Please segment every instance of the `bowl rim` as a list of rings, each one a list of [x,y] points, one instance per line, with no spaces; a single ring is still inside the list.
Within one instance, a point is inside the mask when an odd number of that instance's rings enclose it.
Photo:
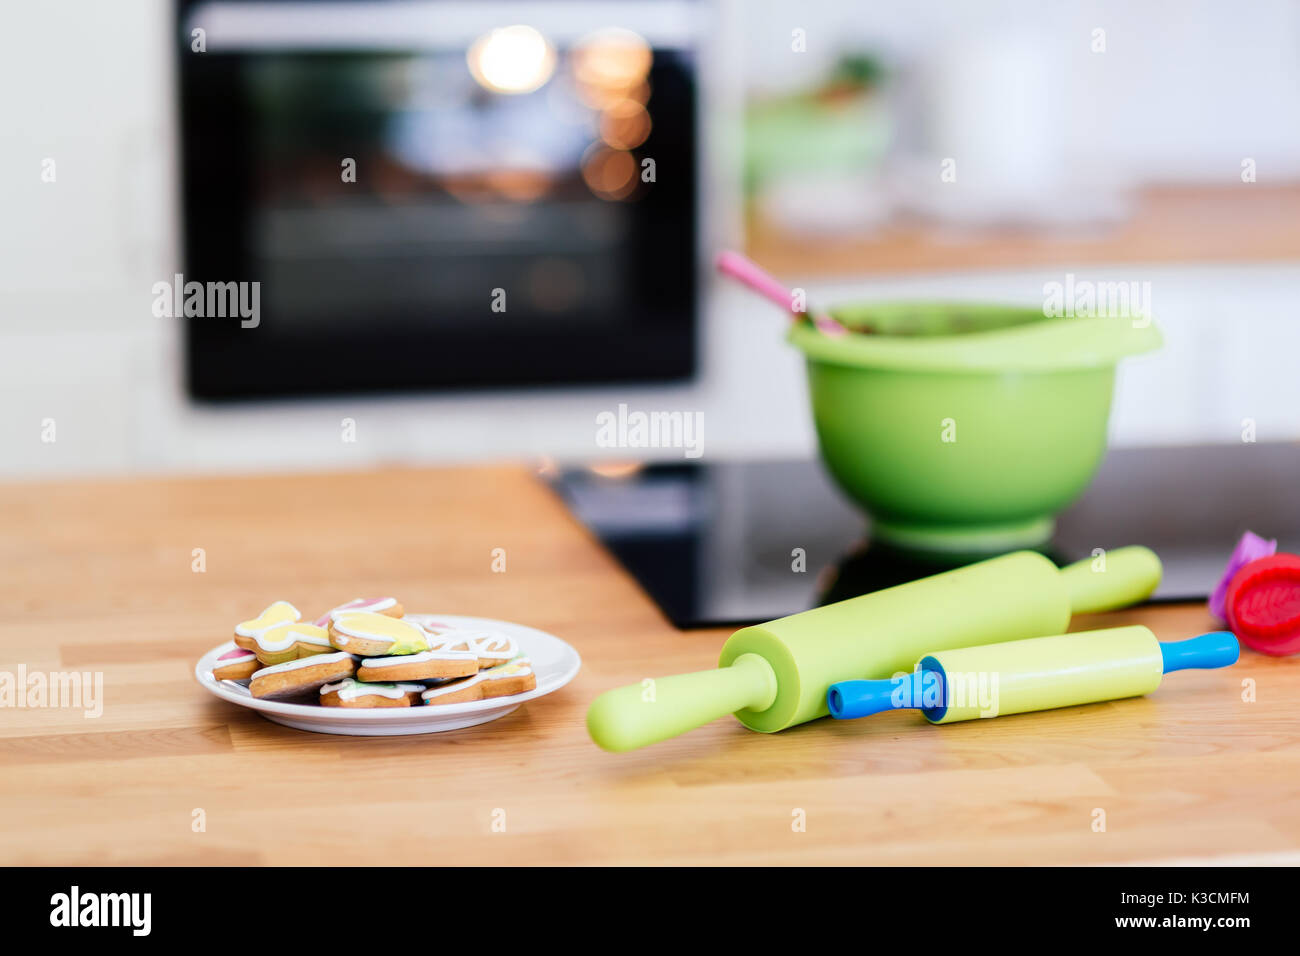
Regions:
[[[811,361],[850,367],[904,371],[1009,373],[1112,368],[1123,357],[1154,351],[1162,346],[1164,338],[1153,320],[1103,316],[1099,317],[1046,317],[1039,321],[990,330],[947,335],[909,337],[853,333],[838,337],[827,336],[805,321],[793,323],[785,338]],[[987,308],[998,304],[916,301],[914,307]],[[1033,311],[1024,306],[1006,304],[1004,308],[1018,312]],[[881,302],[882,307],[903,304]]]

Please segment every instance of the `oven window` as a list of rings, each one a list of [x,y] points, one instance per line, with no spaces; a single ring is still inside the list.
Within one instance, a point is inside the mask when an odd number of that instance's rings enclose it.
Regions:
[[[536,62],[520,63],[520,46],[478,49],[181,51],[185,283],[257,283],[258,322],[205,314],[186,318],[189,386],[195,398],[220,399],[375,391],[682,379],[694,373],[696,329],[695,89],[689,51],[625,45],[612,56],[595,40],[567,46],[546,44]]]

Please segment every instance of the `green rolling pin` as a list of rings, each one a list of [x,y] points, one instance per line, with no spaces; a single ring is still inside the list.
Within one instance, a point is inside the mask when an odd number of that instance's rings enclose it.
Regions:
[[[723,645],[717,669],[662,678],[608,691],[592,701],[586,723],[592,739],[606,751],[623,752],[664,740],[731,713],[752,731],[773,732],[828,715],[827,692],[833,683],[850,679],[879,680],[910,669],[922,655],[944,650],[1057,634],[1066,630],[1071,614],[1110,610],[1145,600],[1160,582],[1161,566],[1156,554],[1144,547],[1126,547],[1106,553],[1104,570],[1096,570],[1090,558],[1058,570],[1050,560],[1035,552],[1021,551],[737,631]]]
[[[1179,670],[1221,668],[1235,663],[1239,655],[1238,641],[1230,631],[1212,632],[1179,642],[1159,642],[1147,627],[1127,626],[935,652],[922,657],[912,673],[885,680],[852,680],[834,683],[827,692],[830,714],[838,719],[852,719],[895,709],[919,709],[930,723],[940,724],[1058,708],[1149,694],[1159,686],[1164,674]]]

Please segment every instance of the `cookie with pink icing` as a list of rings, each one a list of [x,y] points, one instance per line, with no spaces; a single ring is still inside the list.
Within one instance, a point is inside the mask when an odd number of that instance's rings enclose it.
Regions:
[[[405,683],[367,683],[351,678],[346,678],[339,682],[320,687],[320,703],[324,706],[351,708],[397,707],[409,707],[419,699],[419,694],[425,689],[423,684]]]
[[[254,653],[240,648],[235,648],[219,656],[213,665],[212,676],[218,680],[243,680],[248,678],[257,670],[263,666],[258,660]]]
[[[404,607],[394,597],[383,597],[379,598],[358,598],[332,609],[324,614],[314,622],[317,626],[328,627],[337,616],[345,613],[357,611],[383,614],[390,617],[401,618],[404,614]]]
[[[340,651],[328,654],[310,656],[259,669],[251,675],[249,689],[253,697],[265,699],[285,698],[314,693],[322,686],[352,676],[356,667],[355,658],[349,653]]]
[[[475,676],[450,681],[428,689],[421,696],[426,706],[441,706],[484,699],[511,696],[535,689],[536,679],[529,659],[521,655],[508,662],[481,671]]]

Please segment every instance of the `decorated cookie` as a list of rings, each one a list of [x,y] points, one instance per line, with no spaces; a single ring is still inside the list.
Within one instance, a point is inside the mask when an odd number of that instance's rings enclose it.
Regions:
[[[296,622],[301,619],[301,613],[291,604],[284,601],[276,601],[265,609],[255,618],[238,624],[235,629],[234,640],[237,645],[246,650],[254,651],[256,637],[279,624]]]
[[[449,628],[439,631],[431,631],[425,627],[431,646],[442,648],[453,652],[471,654],[478,657],[472,634],[464,631]]]
[[[495,631],[476,631],[469,634],[473,648],[478,655],[481,667],[492,667],[510,661],[519,655],[519,649],[513,638],[503,633]]]
[[[454,649],[475,651],[478,655],[481,668],[491,667],[511,660],[521,653],[514,639],[499,631],[459,627],[431,619],[430,615],[410,615],[405,619],[417,624],[430,635],[431,643],[440,638],[449,642],[447,646]]]
[[[455,678],[474,675],[481,669],[478,653],[466,642],[448,642],[434,636],[429,638],[430,650],[407,655],[366,658],[359,666],[357,677],[362,680],[422,680]]]
[[[525,692],[536,688],[536,679],[528,658],[520,656],[508,662],[482,671],[474,676],[448,682],[424,691],[421,697],[426,705],[435,706],[513,695]]]
[[[222,655],[214,662],[212,674],[216,680],[241,680],[249,678],[252,674],[262,666],[254,653],[240,648],[235,648]]]
[[[334,647],[365,657],[370,657],[414,654],[430,649],[429,636],[418,624],[379,613],[364,611],[349,611],[334,617],[329,628],[330,638]]]
[[[339,682],[320,687],[320,703],[325,706],[356,708],[369,707],[410,707],[424,689],[424,685],[407,683],[367,683],[348,677]]]
[[[387,616],[401,618],[404,613],[403,607],[394,597],[383,597],[381,598],[358,598],[330,610],[315,621],[316,625],[326,627],[339,616],[349,612],[360,611],[383,614]]]
[[[315,654],[325,654],[333,651],[328,629],[303,622],[286,622],[267,629],[254,638],[253,650],[262,665],[273,665]]]
[[[252,674],[249,689],[254,698],[276,698],[289,697],[316,691],[323,685],[353,675],[356,666],[354,657],[345,651],[327,654],[310,656],[263,668]]]

